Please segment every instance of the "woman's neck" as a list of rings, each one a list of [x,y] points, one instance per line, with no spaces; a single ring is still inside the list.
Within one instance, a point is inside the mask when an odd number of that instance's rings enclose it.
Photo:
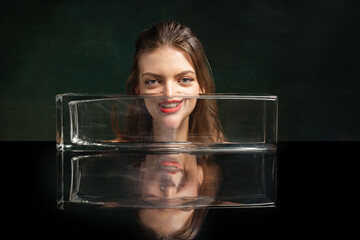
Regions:
[[[186,118],[181,124],[178,128],[174,129],[164,128],[166,127],[162,126],[157,122],[153,121],[153,131],[154,141],[157,142],[183,142],[187,141],[188,137],[189,119],[190,118]]]

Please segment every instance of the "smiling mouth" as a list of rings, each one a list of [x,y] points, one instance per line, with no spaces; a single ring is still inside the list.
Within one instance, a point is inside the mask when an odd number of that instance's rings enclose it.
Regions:
[[[182,104],[183,101],[175,100],[168,100],[163,102],[162,102],[158,104],[161,111],[165,113],[172,113],[176,112],[181,108]]]
[[[168,173],[169,174],[175,174],[183,170],[180,164],[176,162],[173,162],[167,161],[165,162],[164,162],[159,165],[159,169]]]

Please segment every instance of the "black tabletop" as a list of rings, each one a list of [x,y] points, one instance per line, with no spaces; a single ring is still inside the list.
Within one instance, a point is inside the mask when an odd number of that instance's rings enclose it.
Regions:
[[[358,189],[356,185],[358,158],[356,154],[360,146],[359,142],[279,142],[278,147],[277,203],[275,208],[262,208],[240,209],[236,208],[222,209],[209,209],[206,216],[199,234],[196,239],[221,239],[225,236],[231,236],[240,239],[243,235],[250,236],[275,237],[283,235],[290,236],[313,232],[322,232],[331,233],[342,229],[341,234],[346,234],[356,223],[350,220],[357,207],[356,198]],[[111,209],[85,208],[74,210],[58,210],[56,202],[57,186],[57,171],[55,142],[1,142],[2,160],[2,189],[1,193],[2,209],[2,228],[15,235],[25,234],[41,237],[120,237],[120,239],[139,239],[143,237],[134,217],[134,212],[130,209]]]

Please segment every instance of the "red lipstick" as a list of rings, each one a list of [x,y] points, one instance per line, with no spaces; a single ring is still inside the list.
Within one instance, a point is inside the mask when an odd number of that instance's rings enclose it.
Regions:
[[[165,113],[172,113],[176,112],[180,109],[182,105],[182,101],[178,100],[168,100],[163,102],[162,102],[158,104],[161,111]]]
[[[159,165],[164,166],[174,166],[178,168],[182,169],[181,165],[179,163],[170,161],[167,161],[163,162]]]
[[[180,164],[176,162],[167,161],[160,163],[160,169],[163,171],[167,172],[169,174],[175,174],[183,170],[182,169],[182,168]]]

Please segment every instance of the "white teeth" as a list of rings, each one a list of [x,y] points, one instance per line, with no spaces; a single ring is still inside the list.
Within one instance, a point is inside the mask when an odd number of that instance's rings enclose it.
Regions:
[[[181,169],[175,166],[160,166],[160,170],[161,169],[169,171],[178,172],[176,171],[181,171]]]
[[[177,103],[173,103],[161,104],[161,107],[166,109],[169,108],[175,108],[181,103],[179,102],[175,102]]]

